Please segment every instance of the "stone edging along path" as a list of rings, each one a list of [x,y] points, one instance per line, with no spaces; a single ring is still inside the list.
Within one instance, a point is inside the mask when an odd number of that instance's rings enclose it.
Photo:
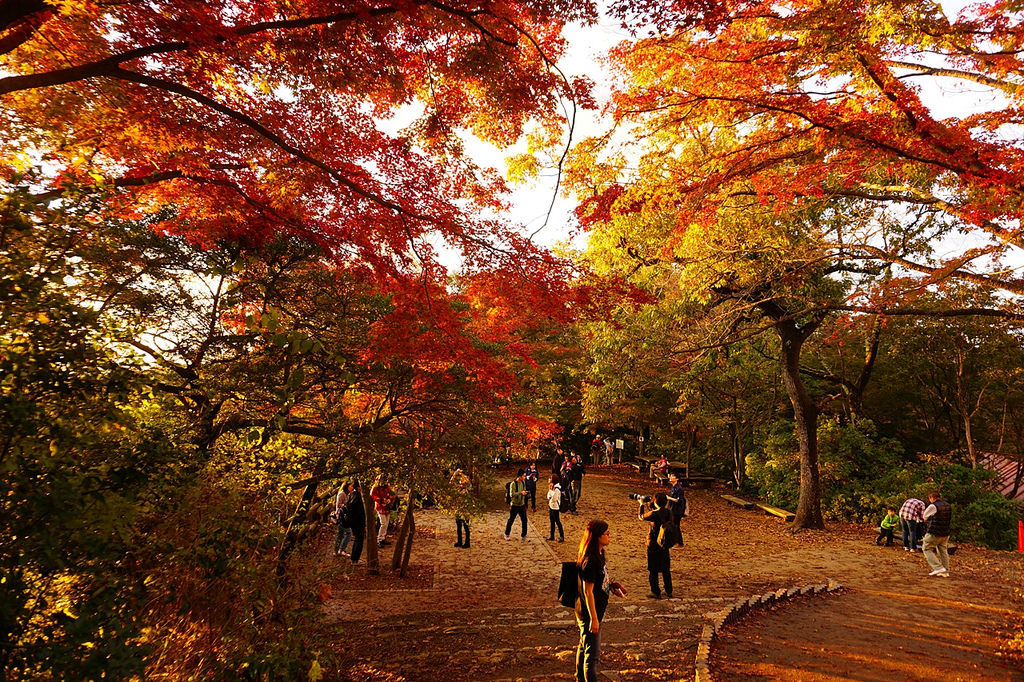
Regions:
[[[842,589],[842,585],[828,578],[826,583],[779,589],[739,600],[721,610],[704,614],[706,620],[697,649],[694,678],[696,682],[712,682],[713,674],[710,665],[711,651],[718,635],[726,625],[733,623],[752,612],[774,604],[779,604],[796,597],[836,593]]]

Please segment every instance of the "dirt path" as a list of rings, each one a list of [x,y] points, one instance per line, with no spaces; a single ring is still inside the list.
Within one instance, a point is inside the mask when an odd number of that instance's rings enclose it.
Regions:
[[[342,669],[326,671],[326,679],[489,680],[570,680],[577,633],[571,612],[554,601],[560,561],[572,559],[585,524],[592,517],[610,522],[613,540],[608,552],[609,571],[629,590],[626,599],[613,598],[603,625],[602,671],[609,680],[675,680],[690,677],[703,614],[737,598],[777,588],[836,579],[850,589],[831,604],[795,603],[751,620],[748,627],[765,627],[753,648],[741,648],[750,637],[724,638],[715,664],[733,666],[727,679],[918,679],[940,670],[985,671],[969,679],[1020,680],[994,656],[998,627],[1012,617],[1011,591],[1024,583],[1020,556],[964,547],[953,557],[951,579],[928,578],[924,559],[895,548],[874,547],[869,530],[841,525],[825,533],[787,534],[781,521],[727,505],[716,490],[694,490],[688,494],[695,513],[683,523],[684,547],[673,550],[674,600],[649,600],[645,559],[646,524],[639,522],[627,492],[656,492],[655,486],[625,467],[594,470],[585,478],[579,516],[565,515],[566,543],[547,543],[547,510],[531,513],[527,540],[503,540],[506,511],[490,511],[474,527],[472,549],[454,549],[454,521],[437,511],[419,512],[410,578],[366,577],[362,565],[352,570],[329,555],[327,541],[319,548],[332,575],[333,596],[324,606],[325,626],[338,628],[337,647]],[[958,645],[931,635],[934,619],[956,614]],[[764,660],[777,662],[774,668],[742,667]],[[901,644],[911,653],[897,656]]]

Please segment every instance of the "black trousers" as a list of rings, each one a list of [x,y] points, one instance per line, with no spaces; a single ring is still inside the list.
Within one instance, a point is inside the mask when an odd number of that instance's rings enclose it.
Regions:
[[[665,594],[671,597],[673,589],[672,586],[671,570],[661,571],[649,571],[649,581],[651,592],[659,596],[661,593],[659,586],[658,575],[661,574],[663,581]]]
[[[352,546],[351,559],[353,563],[357,563],[359,561],[363,549],[365,532],[355,532],[354,528],[353,544]]]
[[[892,546],[894,543],[894,528],[881,528],[878,536],[875,541],[875,544],[878,545],[883,538],[886,538],[886,546]]]
[[[505,536],[510,535],[511,530],[516,516],[520,517],[522,530],[521,536],[526,538],[527,532],[527,523],[526,506],[525,505],[517,506],[514,505],[510,507],[510,513],[505,530]]]
[[[467,519],[456,517],[457,530],[458,544],[468,547],[470,544],[470,525]],[[465,531],[465,541],[463,544],[463,528]]]
[[[527,496],[529,499],[531,507],[534,512],[536,509],[536,493],[537,489],[536,482],[527,481]]]
[[[549,539],[554,539],[554,534],[556,525],[558,529],[560,538],[564,541],[564,532],[562,524],[560,520],[560,511],[556,509],[549,509],[549,518],[550,524]]]

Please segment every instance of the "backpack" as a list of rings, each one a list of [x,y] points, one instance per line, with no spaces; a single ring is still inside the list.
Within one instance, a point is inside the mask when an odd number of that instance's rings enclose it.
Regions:
[[[508,481],[505,485],[505,503],[509,505],[511,504],[511,489],[512,481]]]
[[[578,595],[578,581],[579,571],[576,562],[569,561],[561,563],[561,574],[557,594],[557,598],[560,604],[567,607],[574,608]]]
[[[336,520],[338,526],[345,527],[350,527],[350,511],[347,504],[346,504],[336,511]]]
[[[682,545],[681,533],[679,527],[676,523],[670,521],[662,525],[658,535],[657,542],[660,547],[667,550],[677,545]]]

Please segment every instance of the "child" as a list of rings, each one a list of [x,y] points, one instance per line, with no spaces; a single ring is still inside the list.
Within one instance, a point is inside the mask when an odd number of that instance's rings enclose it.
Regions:
[[[886,538],[886,546],[892,546],[894,541],[894,530],[899,527],[900,521],[894,507],[887,507],[887,513],[881,522],[878,536],[875,541],[875,545],[879,545],[883,537]]]

